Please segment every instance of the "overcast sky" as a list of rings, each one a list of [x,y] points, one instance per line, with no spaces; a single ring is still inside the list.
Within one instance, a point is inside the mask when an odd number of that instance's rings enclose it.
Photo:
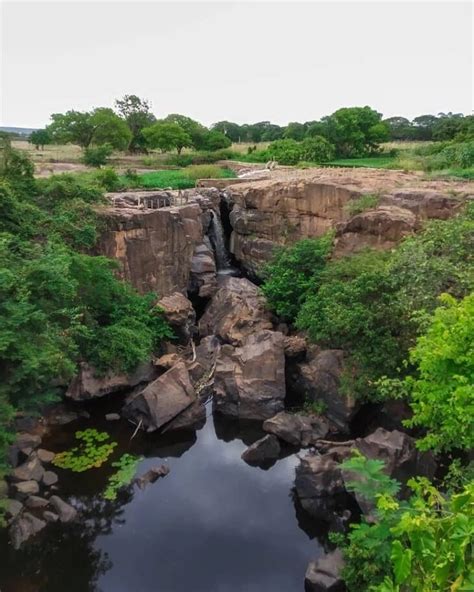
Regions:
[[[386,116],[399,115],[411,117],[424,113],[453,112],[469,113],[472,108],[472,8],[471,2],[389,2],[385,1],[277,2],[144,2],[132,1],[78,2],[2,1],[1,52],[1,125],[40,127],[48,123],[50,113],[71,109],[86,110],[96,106],[112,106],[114,99],[130,92],[149,99],[157,117],[180,112],[208,124],[224,119],[241,123],[268,120],[281,124],[317,119],[343,106],[371,105]]]

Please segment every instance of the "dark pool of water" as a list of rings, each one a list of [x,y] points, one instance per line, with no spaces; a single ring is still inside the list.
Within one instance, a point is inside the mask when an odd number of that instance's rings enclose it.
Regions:
[[[293,499],[292,491],[297,455],[289,453],[268,470],[249,466],[239,457],[246,446],[262,435],[259,428],[214,420],[211,415],[202,429],[193,435],[138,437],[129,442],[131,431],[126,423],[103,424],[95,427],[106,427],[119,442],[117,453],[132,452],[145,456],[138,469],[139,474],[166,461],[171,473],[142,491],[133,486],[123,490],[115,502],[105,501],[101,495],[112,469],[103,468],[76,475],[60,473],[61,495],[71,496],[82,509],[81,519],[72,525],[50,525],[34,542],[15,553],[9,545],[4,534],[0,535],[0,592],[264,592],[302,592],[307,562],[320,554],[318,524],[311,522]],[[48,445],[58,451],[71,445],[70,436],[75,426],[70,425],[57,431]]]

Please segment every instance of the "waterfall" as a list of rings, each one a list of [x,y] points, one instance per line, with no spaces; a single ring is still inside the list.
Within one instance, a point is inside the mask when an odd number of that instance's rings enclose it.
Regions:
[[[219,215],[213,210],[211,212],[210,235],[211,242],[215,252],[217,270],[220,271],[229,270],[231,267],[229,258],[225,244],[224,232]]]

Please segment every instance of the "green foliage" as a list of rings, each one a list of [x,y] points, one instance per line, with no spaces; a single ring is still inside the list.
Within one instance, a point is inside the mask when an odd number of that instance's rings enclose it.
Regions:
[[[109,479],[109,482],[105,490],[103,495],[105,499],[113,501],[117,498],[118,491],[125,486],[130,484],[134,477],[138,465],[141,461],[143,457],[139,457],[125,453],[118,461],[111,464],[111,466],[118,469]]]
[[[300,302],[296,322],[297,327],[308,331],[310,338],[325,347],[340,348],[348,353],[350,362],[344,386],[364,398],[373,398],[379,396],[377,381],[383,376],[398,378],[413,368],[403,364],[417,336],[424,328],[430,315],[437,306],[439,294],[446,291],[459,299],[472,291],[474,284],[474,269],[472,263],[474,231],[472,207],[454,219],[430,222],[422,232],[405,240],[392,253],[369,251],[331,261],[320,275],[317,289],[310,290]]]
[[[75,432],[75,436],[79,444],[71,449],[57,454],[52,462],[56,466],[63,469],[68,469],[74,472],[82,472],[94,468],[98,468],[104,464],[112,453],[117,443],[108,441],[110,437],[106,432],[99,432],[94,429],[85,429],[87,430]]]
[[[112,192],[117,191],[122,188],[122,184],[120,178],[116,172],[112,167],[107,167],[97,171],[94,176],[95,179],[99,184],[102,187],[107,191]],[[130,178],[130,175],[127,176]]]
[[[103,191],[95,175],[99,175],[103,184],[111,183],[112,175],[106,171],[84,175],[61,175],[37,180],[23,167],[18,169],[17,179],[7,167],[7,180],[0,180],[0,458],[9,438],[9,428],[15,410],[33,411],[54,400],[76,372],[79,361],[86,361],[96,367],[99,373],[131,371],[157,348],[161,340],[172,336],[160,310],[155,305],[156,295],[142,296],[115,277],[116,263],[105,258],[87,255],[95,245],[100,227],[95,207],[103,202]],[[24,188],[32,185],[33,192]]]
[[[108,159],[112,153],[113,149],[111,145],[107,143],[102,145],[91,147],[86,148],[84,152],[83,159],[84,164],[91,166],[98,167],[102,166],[106,164]]]
[[[319,416],[323,416],[327,409],[327,404],[323,401],[316,401],[306,400],[303,406],[304,413],[313,414]]]
[[[206,133],[203,139],[202,147],[206,150],[211,151],[215,151],[225,149],[230,147],[232,143],[230,139],[222,133],[216,130],[211,131]]]
[[[183,148],[192,145],[192,141],[190,135],[177,123],[163,121],[159,121],[142,130],[143,135],[149,148],[157,148],[164,152],[170,151],[174,149],[180,154]]]
[[[421,426],[429,431],[417,444],[422,449],[433,449],[437,451],[445,451],[454,448],[470,450],[474,445],[474,293],[459,301],[446,294],[441,299],[444,306],[436,309],[426,333],[418,338],[416,345],[410,352],[410,361],[417,367],[417,375],[405,378],[406,386],[410,393],[410,403],[413,410],[413,416],[406,424],[412,427]]]
[[[190,179],[194,181],[201,179],[206,179],[226,177],[233,177],[234,175],[229,169],[225,169],[221,167],[214,165],[194,165],[187,167],[184,171],[184,175]]]
[[[40,129],[32,132],[29,137],[29,142],[35,146],[37,150],[41,147],[41,149],[44,149],[44,146],[51,143],[51,137],[49,132],[45,129]]]
[[[323,163],[329,161],[334,158],[335,154],[334,146],[321,136],[306,137],[302,142],[301,147],[302,152],[301,156],[304,160],[317,163]]]
[[[80,112],[71,110],[63,114],[51,114],[52,123],[46,129],[55,143],[73,143],[87,149],[91,144],[99,145],[109,144],[115,149],[125,149],[130,142],[131,134],[127,123],[109,108],[97,108],[89,112]]]
[[[290,321],[294,320],[302,304],[310,291],[317,289],[320,276],[325,266],[332,247],[333,235],[329,234],[317,239],[305,239],[297,242],[291,246],[278,249],[273,259],[264,270],[265,281],[262,287],[262,292],[266,296],[269,306],[280,316]]]
[[[370,209],[376,208],[378,204],[380,199],[378,195],[372,194],[365,194],[348,202],[346,209],[349,215],[352,216],[363,212]]]
[[[128,146],[128,150],[133,153],[140,152],[146,152],[146,142],[142,132],[143,129],[153,124],[156,120],[155,116],[151,112],[149,102],[140,98],[136,95],[125,95],[123,98],[115,101],[116,109],[128,125],[131,135]]]
[[[380,143],[388,139],[388,127],[381,120],[381,115],[369,107],[360,107],[342,108],[323,120],[325,127],[325,136],[331,143],[335,145],[337,155],[343,157],[359,157],[371,152],[375,151]]]
[[[301,144],[295,140],[291,139],[284,139],[282,140],[278,140],[272,143],[265,152],[265,160],[272,159],[283,165],[294,165],[304,158]]]
[[[391,590],[401,592],[440,592],[471,589],[474,562],[474,482],[467,483],[459,493],[446,498],[424,478],[414,479],[407,482],[413,493],[408,501],[400,502],[393,496],[399,486],[383,473],[383,466],[360,456],[346,461],[342,464],[343,470],[356,472],[357,479],[352,482],[352,489],[376,505],[375,522],[351,525],[352,529],[343,548],[346,564],[343,573],[349,592],[369,591],[374,592],[387,592]],[[341,537],[331,537],[341,545]]]

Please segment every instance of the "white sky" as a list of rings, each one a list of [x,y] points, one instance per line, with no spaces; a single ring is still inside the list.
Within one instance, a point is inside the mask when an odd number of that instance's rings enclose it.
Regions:
[[[225,119],[241,123],[268,120],[281,124],[316,119],[341,107],[369,104],[387,116],[399,115],[409,116],[450,111],[469,113],[472,108],[472,3],[451,1],[395,2],[384,1],[280,2],[207,2],[69,1],[51,2],[2,0],[0,125],[41,127],[48,123],[50,113],[71,109],[85,110],[97,106],[112,106],[114,99],[130,92],[149,99],[158,118],[171,112],[186,114],[206,124]]]

